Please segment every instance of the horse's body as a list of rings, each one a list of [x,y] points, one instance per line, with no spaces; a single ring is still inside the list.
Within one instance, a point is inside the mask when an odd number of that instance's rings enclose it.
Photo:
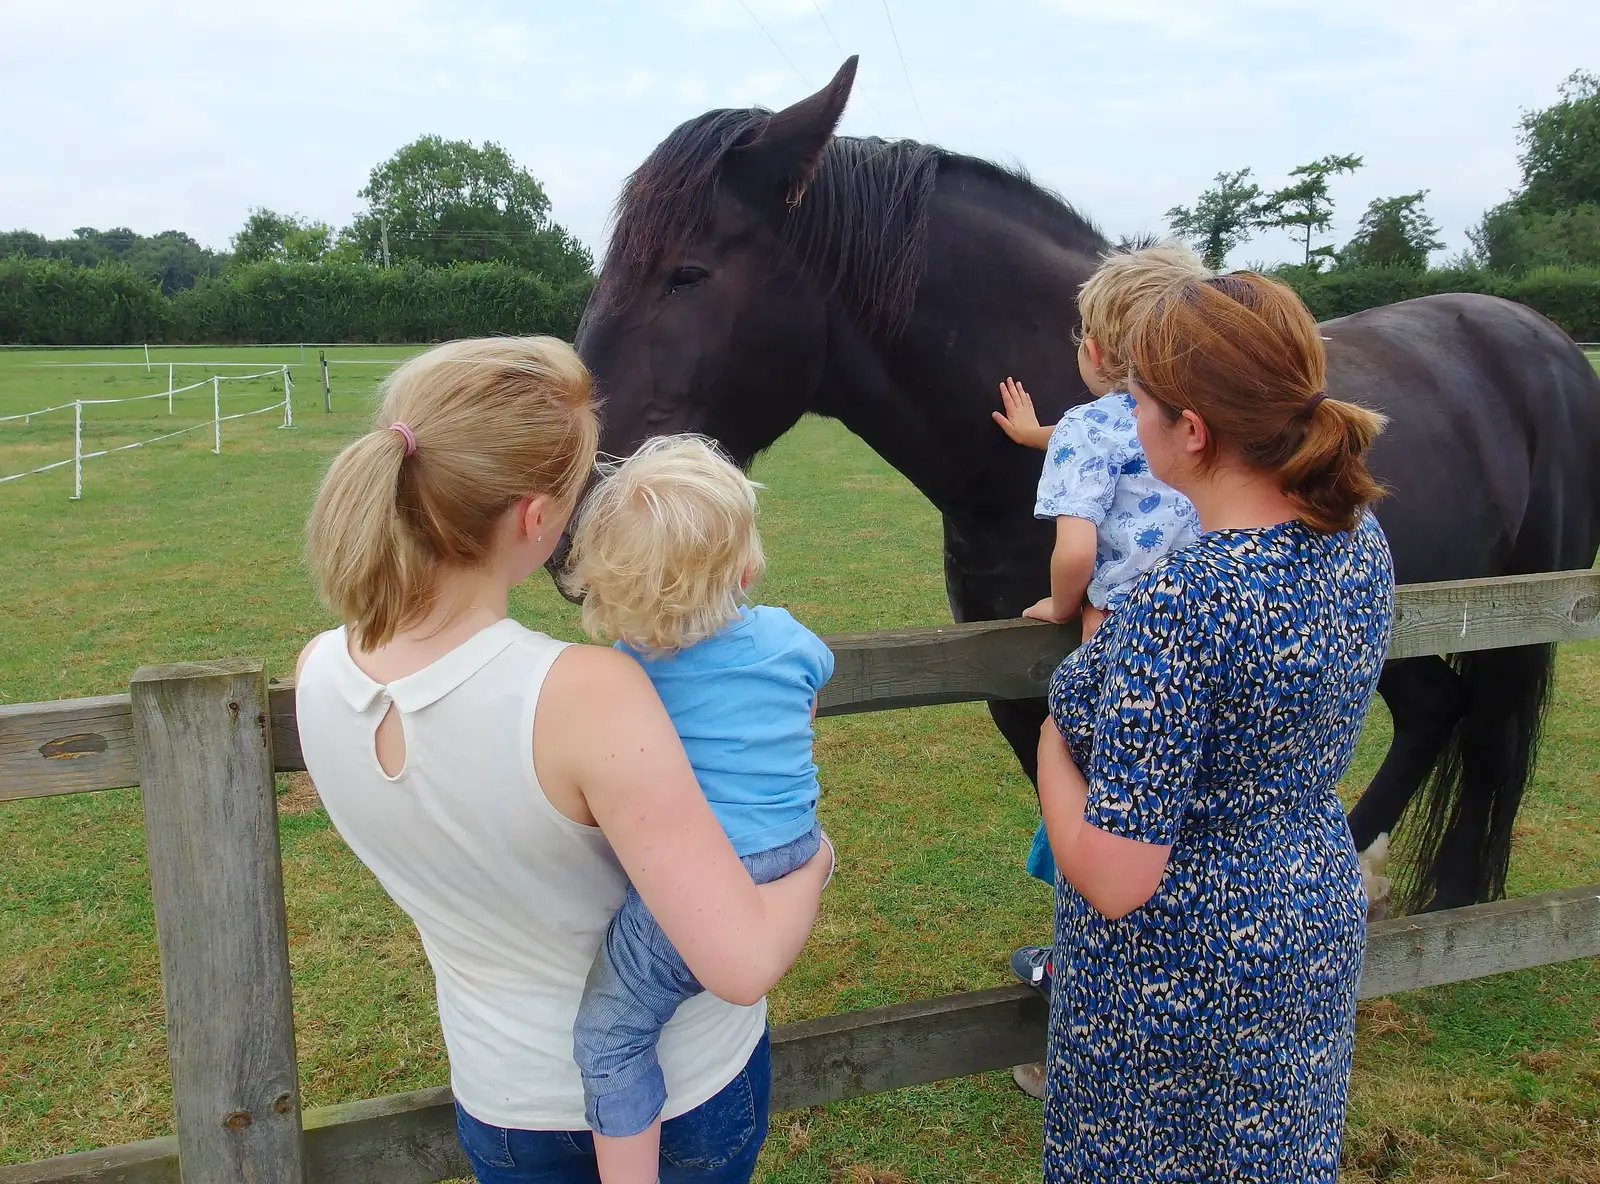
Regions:
[[[632,177],[621,201],[617,233],[577,342],[606,399],[604,450],[623,455],[649,434],[702,431],[745,464],[809,411],[838,418],[912,481],[944,515],[946,587],[956,620],[1010,619],[1046,593],[1053,527],[1031,516],[1040,455],[1010,443],[991,421],[999,378],[1015,374],[1033,394],[1043,421],[1088,398],[1075,364],[1076,293],[1108,244],[1084,218],[1025,179],[987,163],[914,144],[832,138],[855,72],[853,59],[826,90],[776,115],[759,110],[712,112],[680,127]],[[1589,567],[1600,539],[1600,382],[1579,349],[1531,310],[1492,298],[1460,294],[1407,302],[1326,323],[1330,395],[1380,409],[1391,421],[1372,454],[1372,467],[1393,493],[1378,509],[1403,583]],[[1391,662],[1379,687],[1394,716],[1395,739],[1381,770],[1350,816],[1359,848],[1392,827],[1432,772],[1416,895],[1438,908],[1491,898],[1503,890],[1513,817],[1529,772],[1553,666],[1552,646]],[[994,719],[1031,778],[1042,700],[991,703]]]

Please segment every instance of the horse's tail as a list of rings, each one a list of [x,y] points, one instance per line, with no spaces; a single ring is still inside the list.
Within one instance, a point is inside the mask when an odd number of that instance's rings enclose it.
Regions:
[[[1553,680],[1555,648],[1552,644],[1475,651],[1449,658],[1464,683],[1467,705],[1423,791],[1426,818],[1414,848],[1414,860],[1405,891],[1407,911],[1439,905],[1455,906],[1497,899],[1504,895],[1515,816],[1533,771]],[[1466,881],[1461,878],[1466,868],[1476,869]]]

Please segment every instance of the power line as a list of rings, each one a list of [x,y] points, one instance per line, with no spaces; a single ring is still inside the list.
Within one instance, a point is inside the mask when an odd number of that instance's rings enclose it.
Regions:
[[[848,56],[842,45],[829,24],[817,0],[812,0],[813,7],[838,53],[843,57]],[[864,94],[866,99],[875,117],[881,120],[882,116],[870,94]]]
[[[838,52],[843,56],[847,56],[841,44],[831,28],[824,15],[817,0],[812,0],[813,7]]]
[[[928,133],[926,121],[921,110],[909,72],[903,50],[899,41],[887,0],[882,0],[885,13],[912,101],[923,130],[924,138],[928,138]]]
[[[806,87],[811,85],[792,60],[755,13],[744,0],[739,0],[741,6],[767,37],[774,47]]]

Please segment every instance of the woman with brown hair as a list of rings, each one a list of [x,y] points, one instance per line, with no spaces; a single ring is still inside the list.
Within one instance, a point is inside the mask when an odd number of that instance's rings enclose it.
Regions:
[[[1386,541],[1368,508],[1380,495],[1363,458],[1383,421],[1373,413],[1325,397],[1323,347],[1316,324],[1290,289],[1258,275],[1242,273],[1176,285],[1135,326],[1129,350],[1140,440],[1154,475],[1187,495],[1199,514],[1203,536],[1144,575],[1115,619],[1063,663],[1051,682],[1052,719],[1041,732],[1039,790],[1052,849],[1059,869],[1044,1144],[1046,1181],[1336,1181],[1367,911],[1355,849],[1336,793],[1375,689],[1390,635],[1393,577]]]

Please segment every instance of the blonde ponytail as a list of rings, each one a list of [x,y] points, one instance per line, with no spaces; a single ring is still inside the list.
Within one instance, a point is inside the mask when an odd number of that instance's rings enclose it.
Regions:
[[[349,445],[334,461],[321,486],[308,523],[307,557],[321,599],[351,630],[361,648],[374,649],[426,616],[434,605],[438,566],[478,566],[489,558],[495,526],[503,513],[521,497],[546,496],[565,508],[575,501],[592,469],[598,432],[588,372],[569,345],[549,337],[477,339],[443,344],[405,363],[387,381],[376,429]]]

